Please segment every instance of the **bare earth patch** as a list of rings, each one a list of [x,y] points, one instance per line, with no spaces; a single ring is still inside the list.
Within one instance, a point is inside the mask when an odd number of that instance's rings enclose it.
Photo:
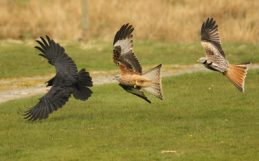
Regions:
[[[30,77],[16,78],[4,79],[0,80],[0,103],[1,103],[16,99],[28,97],[42,93],[43,93],[47,92],[48,88],[46,88],[44,82],[45,82],[51,78],[52,78],[54,74],[49,74],[51,75],[39,76]],[[210,70],[205,69],[202,65],[196,64],[194,65],[164,65],[162,69],[162,77],[176,76],[188,73],[201,72],[207,72]],[[99,85],[112,83],[116,83],[116,80],[114,80],[114,75],[116,75],[118,71],[93,71],[95,72],[91,72],[91,77],[92,75],[94,85]],[[259,65],[255,64],[249,66],[250,69],[259,69]],[[144,71],[148,70],[149,69],[153,67],[149,66],[145,66]]]

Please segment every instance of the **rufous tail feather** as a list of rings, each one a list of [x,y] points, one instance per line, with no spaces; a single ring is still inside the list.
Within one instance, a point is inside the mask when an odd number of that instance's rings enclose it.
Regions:
[[[228,69],[224,74],[241,92],[244,92],[245,89],[244,88],[246,75],[248,70],[248,68],[247,64],[239,65],[237,65],[229,64],[229,68]]]

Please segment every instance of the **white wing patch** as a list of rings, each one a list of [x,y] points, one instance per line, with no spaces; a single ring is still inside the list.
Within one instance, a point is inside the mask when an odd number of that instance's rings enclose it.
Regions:
[[[202,45],[206,52],[206,57],[212,55],[216,55],[222,57],[220,52],[219,51],[216,47],[217,46],[215,46],[209,42],[201,41],[201,45]]]
[[[133,47],[131,39],[127,38],[126,39],[120,40],[117,41],[114,45],[114,47],[119,46],[121,47],[121,54],[124,54],[130,52],[128,51],[132,51]]]

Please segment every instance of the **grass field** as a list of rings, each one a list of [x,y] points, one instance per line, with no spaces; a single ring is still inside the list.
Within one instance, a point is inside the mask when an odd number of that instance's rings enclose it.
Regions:
[[[165,100],[161,101],[149,95],[153,103],[149,104],[136,97],[125,92],[114,84],[97,86],[93,88],[94,93],[88,102],[80,102],[73,99],[60,110],[52,114],[48,120],[32,123],[23,120],[21,115],[22,111],[35,104],[39,96],[27,99],[18,100],[0,104],[0,160],[9,161],[15,160],[20,161],[42,161],[49,160],[72,161],[90,160],[115,161],[133,161],[137,160],[146,161],[178,160],[185,161],[201,160],[219,161],[224,160],[233,161],[242,160],[257,161],[259,157],[258,149],[259,141],[259,108],[258,91],[259,83],[258,71],[250,71],[247,78],[245,94],[240,93],[227,79],[216,73],[200,73],[190,74],[164,79],[163,83]],[[170,150],[172,153],[163,153]]]
[[[8,42],[4,41],[0,43],[0,66],[1,70],[0,74],[0,78],[15,77],[39,75],[47,74],[54,71],[53,67],[49,65],[45,59],[38,56],[38,51],[33,48],[36,44],[35,42],[30,42],[24,45],[24,42],[20,43]],[[195,64],[198,58],[204,56],[204,51],[199,42],[186,44],[187,43],[172,43],[149,41],[134,41],[134,50],[141,64],[145,65],[168,64]],[[77,42],[71,43],[64,43],[60,42],[61,45],[65,47],[67,52],[75,61],[79,68],[86,68],[87,70],[94,71],[103,70],[101,71],[114,70],[118,68],[112,63],[112,46],[111,42],[103,42],[95,41],[86,44]],[[258,44],[242,43],[226,43],[223,44],[223,48],[229,61],[237,64],[246,62],[259,63],[259,49]]]

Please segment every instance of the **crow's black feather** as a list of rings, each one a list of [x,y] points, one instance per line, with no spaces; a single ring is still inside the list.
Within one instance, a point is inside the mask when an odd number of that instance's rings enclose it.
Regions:
[[[92,80],[88,72],[87,73],[84,69],[78,72],[76,65],[72,59],[66,54],[64,48],[46,35],[46,40],[42,37],[40,37],[41,41],[37,40],[36,41],[40,45],[35,47],[37,49],[41,52],[39,55],[47,59],[51,65],[55,66],[56,70],[56,75],[51,79],[47,82],[47,86],[52,86],[50,90],[42,97],[40,99],[38,103],[33,107],[28,110],[24,113],[24,118],[31,121],[46,119],[49,115],[51,113],[62,107],[70,99],[68,98],[76,92],[78,99],[85,100],[91,96],[92,92],[88,87],[92,87]]]

